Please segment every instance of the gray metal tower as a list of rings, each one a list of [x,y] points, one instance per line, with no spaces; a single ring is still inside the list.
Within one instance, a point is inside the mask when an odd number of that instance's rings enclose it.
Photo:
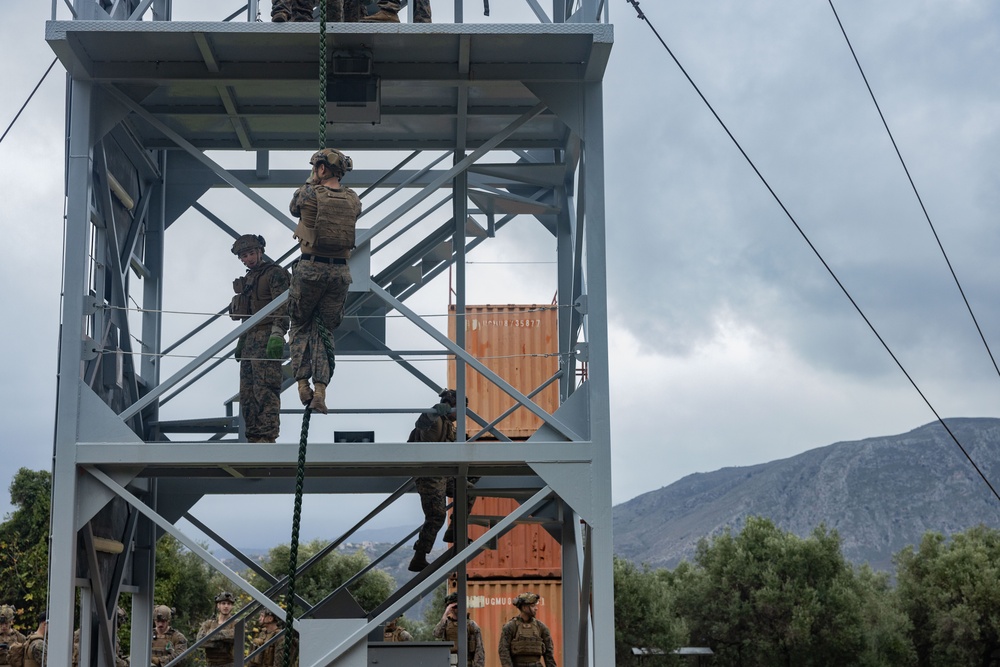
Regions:
[[[357,166],[348,183],[358,191],[371,187],[351,264],[354,286],[336,343],[338,358],[384,359],[429,389],[413,400],[419,407],[437,386],[415,360],[430,353],[454,357],[461,396],[467,366],[481,373],[544,423],[526,443],[500,436],[486,447],[465,441],[412,447],[400,442],[350,443],[310,440],[306,473],[308,494],[386,494],[382,509],[408,490],[416,473],[481,477],[480,492],[516,498],[521,505],[469,545],[466,538],[364,619],[330,624],[306,665],[363,665],[368,633],[457,570],[463,587],[464,564],[493,538],[523,520],[545,521],[563,545],[563,651],[566,665],[614,665],[609,397],[604,208],[602,80],[613,40],[606,4],[597,0],[553,0],[551,12],[526,0],[537,23],[464,23],[462,0],[455,0],[453,24],[328,24],[328,55],[334,90],[328,108],[328,143],[351,153]],[[271,595],[254,589],[175,525],[204,495],[292,494],[298,460],[294,446],[243,443],[233,396],[206,396],[205,378],[230,355],[234,340],[268,312],[210,337],[190,359],[168,374],[166,361],[178,347],[213,330],[214,317],[167,341],[164,293],[169,288],[218,291],[217,313],[224,316],[228,297],[221,288],[202,286],[164,261],[171,244],[191,243],[189,253],[215,257],[171,226],[191,208],[207,226],[238,234],[205,200],[210,191],[249,201],[276,231],[267,250],[278,261],[295,258],[290,232],[296,225],[263,189],[283,189],[282,199],[307,178],[307,170],[271,168],[285,151],[306,154],[318,145],[319,24],[257,22],[257,0],[214,22],[175,20],[172,0],[55,0],[45,37],[68,72],[65,261],[53,480],[48,665],[70,665],[76,595],[83,605],[81,666],[114,664],[113,614],[121,592],[132,593],[132,629],[152,626],[155,539],[169,532],[264,606],[279,613],[280,579]],[[458,314],[467,303],[466,261],[526,218],[555,239],[560,371],[546,382],[559,385],[560,408],[548,413],[466,351],[461,328],[454,342],[409,304],[429,280],[451,270]],[[222,414],[169,419],[162,416],[166,402],[194,394],[200,406],[218,405]],[[405,321],[429,343],[418,351],[393,345],[393,321]],[[133,631],[131,665],[150,664],[149,635]],[[459,413],[459,434],[492,428],[472,407]],[[372,394],[363,411],[373,415],[410,412]],[[250,168],[223,168],[226,162],[249,155]]]

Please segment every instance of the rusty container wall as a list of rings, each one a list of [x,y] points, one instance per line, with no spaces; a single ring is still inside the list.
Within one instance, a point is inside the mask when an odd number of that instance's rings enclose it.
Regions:
[[[467,563],[467,574],[470,579],[555,578],[561,577],[561,546],[552,535],[538,524],[518,524],[496,540],[496,548],[484,551]],[[503,518],[517,508],[517,501],[507,498],[479,497],[473,509],[473,517]],[[473,540],[486,532],[487,527],[479,524],[489,521],[470,518],[469,537]]]
[[[465,308],[466,348],[473,356],[526,396],[555,374],[559,368],[557,336],[558,331],[557,308],[550,305],[472,305]],[[469,367],[466,372],[466,387],[470,407],[490,422],[516,403],[514,399]],[[498,424],[498,429],[512,439],[526,439],[540,427],[541,420],[525,408],[520,408]],[[553,383],[532,399],[545,411],[551,413],[557,409],[559,400],[558,383]],[[449,310],[449,336],[454,341],[456,337],[456,309],[452,305]],[[448,379],[450,388],[456,386],[455,361],[448,364]]]
[[[553,639],[556,664],[563,665],[563,617],[561,580],[545,580],[524,579],[518,580],[467,581],[467,607],[471,618],[480,626],[485,650],[485,667],[501,667],[497,649],[502,626],[519,612],[511,603],[517,595],[523,592],[534,592],[540,596],[537,617],[550,631]]]

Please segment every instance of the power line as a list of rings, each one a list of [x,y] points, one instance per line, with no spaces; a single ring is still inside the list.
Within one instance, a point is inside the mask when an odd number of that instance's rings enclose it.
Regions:
[[[971,306],[957,275],[941,241],[898,146],[855,51],[832,1],[828,0],[838,24],[867,89],[911,187],[951,274],[996,371],[1000,377],[1000,369]]]
[[[802,228],[757,167],[675,55],[646,16],[639,7],[639,0],[627,0],[635,9],[639,19],[645,21],[656,37],[741,154],[775,201],[863,320],[912,386],[996,498],[1000,501],[1000,495],[951,430],[895,354]]]
[[[26,107],[57,61],[59,59],[55,58],[50,64],[43,75],[25,101],[6,129],[0,137],[0,144],[7,135]]]

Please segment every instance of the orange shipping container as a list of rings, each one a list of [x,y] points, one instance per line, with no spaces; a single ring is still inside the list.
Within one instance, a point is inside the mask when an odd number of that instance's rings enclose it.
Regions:
[[[541,524],[517,524],[496,541],[496,548],[484,551],[467,563],[467,574],[470,579],[544,578],[561,576],[561,546]],[[473,516],[497,517],[502,518],[516,509],[517,501],[508,498],[480,497],[473,508]],[[479,525],[473,517],[470,521],[469,534],[473,540],[486,532],[487,527]]]
[[[464,320],[466,340],[465,347],[473,356],[523,394],[529,394],[555,374],[559,368],[557,336],[558,330],[557,307],[549,305],[466,305]],[[471,368],[466,369],[466,387],[470,408],[491,422],[515,404],[514,399]],[[498,424],[498,429],[511,439],[527,439],[539,428],[542,420],[522,406]],[[549,414],[557,409],[559,402],[558,383],[554,382],[531,399]],[[449,338],[456,340],[458,318],[455,307],[449,308]],[[449,387],[456,386],[455,362],[451,360],[448,366]]]
[[[563,634],[562,591],[561,580],[509,580],[477,581],[469,580],[467,584],[467,607],[471,617],[480,627],[484,643],[485,657],[485,667],[501,667],[498,652],[500,631],[504,624],[518,613],[512,602],[517,595],[523,592],[534,592],[540,596],[537,618],[547,626],[553,638],[555,660],[558,665],[563,665]]]

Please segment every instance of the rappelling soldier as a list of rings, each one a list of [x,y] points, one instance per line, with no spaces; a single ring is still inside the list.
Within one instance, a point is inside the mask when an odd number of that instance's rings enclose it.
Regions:
[[[172,610],[164,605],[155,606],[153,611],[154,625],[151,647],[151,664],[155,667],[168,664],[187,650],[187,641],[185,636],[170,625],[172,617]]]
[[[289,327],[286,305],[282,304],[270,315],[242,335],[237,343],[236,357],[240,360],[240,407],[244,420],[247,440],[252,443],[273,443],[278,435],[280,418],[281,368],[285,342],[284,336]],[[230,306],[230,317],[241,321],[252,316],[289,289],[290,277],[285,269],[264,257],[265,242],[263,236],[247,234],[237,238],[232,247],[232,253],[237,256],[247,269],[246,274],[233,282],[235,295]]]
[[[348,260],[355,245],[355,231],[357,219],[361,212],[361,201],[352,189],[341,184],[341,179],[354,167],[351,158],[334,149],[322,149],[311,157],[312,172],[308,182],[296,190],[290,205],[290,213],[300,220],[293,236],[300,244],[301,256],[294,265],[289,296],[290,333],[292,370],[298,385],[299,399],[313,411],[327,413],[326,390],[334,370],[316,320],[329,332],[329,343],[333,346],[333,333],[343,321],[345,303],[351,281]]]
[[[443,616],[433,630],[433,636],[437,639],[451,641],[451,665],[457,665],[459,624],[458,619],[458,593],[450,593],[444,598],[445,610]],[[484,667],[485,661],[485,652],[480,627],[467,615],[467,667]]]
[[[519,614],[506,623],[502,628],[499,643],[499,654],[501,667],[552,667],[556,667],[553,642],[549,629],[536,618],[539,596],[534,593],[522,593],[515,598],[513,603],[519,610]]]

